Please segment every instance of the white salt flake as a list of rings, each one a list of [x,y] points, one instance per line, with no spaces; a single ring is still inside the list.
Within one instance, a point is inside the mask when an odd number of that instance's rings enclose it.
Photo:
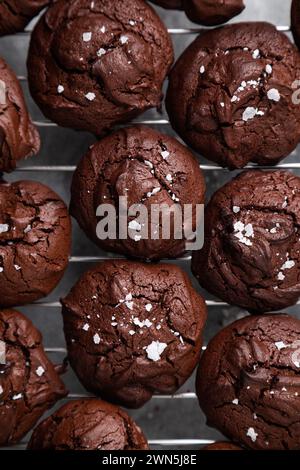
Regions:
[[[280,100],[280,95],[278,90],[274,88],[273,88],[269,90],[268,89],[267,95],[269,100],[276,101],[274,102],[279,102]]]
[[[100,337],[98,333],[97,333],[93,336],[93,340],[95,344],[99,344],[100,342]]]
[[[294,267],[295,266],[295,262],[292,260],[288,260],[282,265],[281,270],[283,270],[290,269]]]
[[[36,373],[39,377],[43,376],[44,372],[45,374],[45,369],[41,366],[40,366],[36,369]]]
[[[239,404],[239,400],[238,399],[234,399],[233,401],[232,399],[232,404],[237,405]]]
[[[4,233],[9,231],[9,225],[7,224],[0,224],[0,233]]]
[[[205,66],[202,65],[200,68],[200,74],[204,74],[205,70]]]
[[[263,111],[259,111],[257,108],[251,107],[247,107],[244,111],[242,117],[243,121],[247,122],[248,120],[252,120],[256,115],[260,116],[264,115],[264,113]]]
[[[151,303],[148,303],[148,305],[147,303],[145,307],[148,312],[150,312],[151,311],[153,307]]]
[[[169,182],[172,182],[173,180],[172,175],[171,174],[167,174],[166,176],[166,180]]]
[[[16,264],[14,264],[14,268],[18,271],[22,269],[21,266],[20,266]]]
[[[152,163],[150,161],[146,160],[144,160],[144,162],[148,167],[153,168],[154,167]]]
[[[147,355],[149,359],[155,362],[159,361],[161,359],[161,355],[167,347],[167,345],[166,343],[162,343],[158,341],[152,341],[152,343],[146,347],[146,349]]]
[[[246,237],[252,237],[254,236],[254,232],[252,224],[247,224],[245,227],[245,233]]]
[[[14,395],[12,398],[13,400],[17,400],[21,399],[23,395],[21,394],[23,393],[21,393]]]
[[[25,234],[31,231],[32,230],[32,226],[31,225],[27,225],[25,229],[24,228],[24,232]]]
[[[100,57],[106,54],[106,50],[104,48],[100,48],[97,52],[97,56]]]
[[[251,438],[252,442],[256,442],[258,435],[258,433],[256,433],[254,428],[252,427],[251,426],[248,430],[246,435]]]
[[[3,394],[3,390],[4,391],[2,386],[0,384],[0,395]]]
[[[61,94],[64,92],[64,86],[60,85],[58,85],[57,90],[58,93]]]
[[[233,209],[232,209],[234,213],[239,213],[240,211],[240,207],[236,206],[233,206]]]
[[[279,272],[277,276],[277,279],[281,281],[283,281],[285,279],[285,275],[281,272]]]
[[[255,60],[256,59],[260,57],[260,53],[259,49],[257,49],[253,51],[252,56]]]
[[[106,27],[104,26],[103,25],[100,29],[101,32],[104,33],[106,32]]]
[[[135,220],[133,220],[129,222],[128,227],[130,229],[134,230],[138,230],[138,232],[142,228],[140,223],[139,223]]]
[[[280,350],[288,347],[284,342],[280,341],[279,342],[275,342],[275,345],[278,350]]]
[[[129,335],[133,336],[135,333],[135,331],[134,330],[130,330],[129,333]]]
[[[95,93],[91,92],[90,92],[85,95],[85,96],[87,100],[92,101],[96,98],[96,97]]]
[[[265,69],[268,74],[272,74],[272,70],[273,70],[271,65],[269,64],[267,64],[265,68]]]
[[[84,42],[88,42],[91,41],[92,37],[92,33],[90,32],[86,32],[84,33],[83,33],[82,37]]]
[[[85,324],[84,324],[82,328],[84,331],[88,331],[90,327],[88,323],[87,323]]]
[[[162,157],[165,161],[170,155],[171,154],[167,151],[162,151],[161,154]]]
[[[129,36],[123,35],[120,37],[120,40],[121,44],[125,44],[128,43],[129,38],[127,37]]]
[[[160,187],[157,187],[155,188],[150,192],[147,193],[147,197],[149,198],[154,195],[158,193],[161,189]]]

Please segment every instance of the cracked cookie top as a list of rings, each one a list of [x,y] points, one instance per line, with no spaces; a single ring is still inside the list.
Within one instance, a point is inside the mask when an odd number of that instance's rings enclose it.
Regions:
[[[176,240],[174,221],[170,218],[172,228],[168,237],[164,239],[162,222],[151,210],[151,206],[164,204],[170,209],[183,208],[184,204],[190,204],[193,208],[193,230],[196,230],[196,204],[204,204],[205,190],[204,178],[196,159],[190,151],[173,138],[146,127],[135,126],[117,131],[94,145],[84,157],[76,170],[73,179],[70,211],[90,238],[101,247],[110,251],[115,251],[132,257],[152,259],[170,258],[180,256],[185,250],[185,237]],[[101,219],[95,215],[100,204],[109,204],[116,208],[116,215],[114,219],[119,221],[120,197],[127,197],[127,207],[140,204],[148,210],[148,221],[137,223],[138,215],[128,218],[128,233],[132,227],[138,232],[122,240],[118,230],[115,239],[98,239],[96,228]],[[148,237],[141,238],[145,224],[148,231]]]
[[[276,311],[296,303],[300,295],[299,273],[300,269],[300,243],[299,239],[300,227],[300,178],[286,171],[253,171],[244,172],[221,188],[214,194],[205,211],[205,241],[203,249],[193,253],[192,270],[202,286],[213,294],[231,304],[237,305],[250,311]]]
[[[177,266],[164,264],[150,265],[119,260],[103,262],[84,274],[65,299],[62,300],[64,325],[70,362],[82,383],[89,390],[108,400],[129,407],[140,407],[150,399],[154,393],[173,393],[189,378],[199,358],[202,341],[202,332],[206,318],[206,309],[204,301],[193,288],[187,275]]]
[[[49,8],[36,27],[32,35],[28,62],[29,82],[32,95],[46,116],[61,125],[92,132],[99,136],[116,124],[128,121],[147,109],[160,106],[162,98],[162,84],[173,61],[172,43],[166,29],[154,10],[141,0],[127,0],[125,9],[123,0],[112,1],[108,0],[77,0],[70,2],[59,0]]]
[[[300,141],[300,108],[297,96],[294,95],[300,73],[300,57],[296,48],[284,34],[277,31],[275,27],[267,23],[257,22],[230,25],[203,33],[190,45],[178,60],[170,75],[170,81],[167,97],[167,109],[173,127],[186,142],[207,158],[231,169],[244,167],[250,161],[263,165],[273,165],[292,152]]]
[[[27,25],[43,8],[49,4],[51,0],[2,0],[0,3],[0,36],[11,34],[16,32],[23,31]]]
[[[40,145],[40,140],[38,132],[32,123],[27,110],[22,91],[16,76],[4,60],[0,58],[0,171],[11,171],[15,169],[18,160],[34,155],[39,151]],[[1,8],[2,3],[0,3],[0,12]]]
[[[65,203],[48,187],[33,181],[20,181],[11,184],[0,182],[0,306],[5,307],[29,303],[49,294],[58,283],[67,267],[71,241],[71,223]]]
[[[46,410],[50,408],[60,399],[66,396],[67,392],[53,365],[46,356],[42,344],[42,336],[27,317],[16,311],[10,310],[0,310],[0,445],[10,445],[18,442],[36,423]]]
[[[97,399],[88,399],[84,400],[74,400],[64,405],[57,411],[48,418],[41,422],[34,431],[28,446],[28,450],[104,450],[148,450],[148,444],[146,439],[141,430],[131,418],[122,410],[118,407]]]
[[[251,449],[262,450],[300,450],[300,431],[299,427],[300,411],[300,321],[290,316],[280,314],[276,315],[250,316],[235,322],[217,334],[209,344],[201,359],[198,371],[196,386],[200,405],[206,415],[209,426],[215,427],[233,441]]]
[[[165,8],[176,9],[183,9],[191,21],[204,25],[209,26],[219,25],[228,21],[235,16],[241,13],[245,7],[243,0],[150,0],[153,2]]]

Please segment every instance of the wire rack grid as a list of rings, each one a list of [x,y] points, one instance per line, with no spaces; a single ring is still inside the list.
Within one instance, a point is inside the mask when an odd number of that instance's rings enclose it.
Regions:
[[[187,439],[181,437],[168,439],[162,438],[150,438],[149,443],[152,448],[171,448],[186,449],[214,443],[214,439],[203,438]],[[58,173],[72,173],[75,169],[77,165],[28,165],[17,167],[16,173],[35,173],[39,174]],[[196,399],[196,394],[192,391],[183,391],[173,395],[155,395],[152,400],[158,403],[164,400],[175,402],[179,401],[181,406],[190,401]],[[70,257],[70,266],[81,264],[83,265],[96,262],[107,259],[107,255],[86,256],[82,256],[74,255]],[[133,122],[146,125],[164,126],[166,129],[170,124],[168,119],[162,118],[157,113],[156,117],[149,119],[139,118]],[[169,28],[168,30],[171,35],[178,36],[189,35],[192,37],[198,34],[206,28],[196,28]],[[35,301],[29,308],[34,309],[43,307],[50,310],[55,308],[59,309],[61,305],[59,300],[46,300]],[[67,350],[63,347],[45,347],[47,353],[56,357],[64,358]],[[34,121],[36,126],[42,130],[45,130],[58,127],[55,123],[40,118]],[[199,164],[204,172],[224,172],[227,171],[216,165],[207,163],[208,164]],[[206,303],[209,308],[229,307],[227,303],[215,300],[206,299]],[[289,163],[282,163],[273,168],[290,169],[300,170],[300,163],[294,162]],[[71,391],[68,396],[69,400],[88,397],[91,396],[84,392]],[[29,40],[31,29],[30,28],[24,32],[16,35],[19,39]],[[25,449],[27,444],[27,439],[25,439],[13,448],[22,450]],[[278,25],[277,29],[285,33],[289,33],[291,27],[284,25]],[[27,77],[23,74],[18,74],[18,79],[27,87]],[[189,263],[191,256],[187,255],[177,261],[185,264]],[[256,165],[248,165],[247,168],[256,168]],[[204,351],[207,346],[203,346]]]

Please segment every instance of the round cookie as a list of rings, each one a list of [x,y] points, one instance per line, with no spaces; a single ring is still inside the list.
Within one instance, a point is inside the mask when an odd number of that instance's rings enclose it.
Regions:
[[[59,196],[46,186],[40,183],[32,181],[21,181],[8,184],[0,182],[0,306],[5,307],[30,303],[49,294],[56,286],[62,277],[67,266],[71,242],[71,223],[66,206]]]
[[[300,178],[287,171],[261,171],[254,170],[243,172],[215,193],[205,210],[205,242],[202,250],[193,252],[192,270],[202,287],[227,302],[241,307],[253,312],[280,310],[296,303],[300,295],[300,284],[299,280],[300,262]]]
[[[150,399],[154,393],[168,394],[173,393],[190,377],[199,359],[202,342],[202,332],[206,318],[206,307],[203,299],[193,288],[187,275],[177,266],[164,264],[154,265],[119,260],[100,263],[83,275],[65,299],[62,300],[63,308],[64,329],[67,342],[68,354],[71,365],[86,389],[112,402],[132,408],[140,407]]]
[[[49,4],[51,0],[3,0],[0,4],[0,36],[11,34],[16,32],[23,31],[27,25],[43,8]]]
[[[16,166],[16,162],[21,159],[34,155],[39,151],[40,145],[40,140],[38,132],[32,123],[28,113],[24,99],[22,90],[14,73],[4,60],[0,58],[0,172],[7,171],[12,171]],[[3,4],[0,2],[0,11]]]
[[[183,6],[186,13],[189,19],[194,22],[199,23],[203,25],[210,26],[218,25],[224,23],[228,21],[232,18],[240,14],[244,10],[245,6],[243,0],[183,0]]]
[[[235,322],[217,334],[209,344],[201,359],[198,371],[196,386],[200,405],[206,415],[209,425],[215,427],[230,439],[252,449],[261,450],[300,450],[300,444],[300,335],[300,320],[286,315],[274,315],[251,316]]]
[[[243,450],[243,449],[230,442],[224,442],[216,442],[207,446],[206,446],[200,450],[207,451],[238,451]]]
[[[168,238],[164,238],[162,223],[155,212],[151,215],[155,205],[159,204],[175,210],[178,205],[183,213],[185,204],[190,204],[193,208],[193,231],[199,223],[196,219],[196,204],[204,204],[205,192],[205,181],[196,159],[190,151],[175,139],[146,127],[135,126],[117,131],[92,146],[79,165],[73,177],[70,212],[75,217],[86,234],[103,249],[143,259],[156,259],[177,257],[184,253],[186,245],[184,237],[177,240],[173,222]],[[102,220],[96,214],[99,205],[109,204],[116,208],[117,217],[121,203],[119,197],[127,198],[127,207],[141,203],[148,211],[147,221],[139,215],[130,217],[125,229],[129,236],[123,240],[118,230],[116,238],[103,240],[98,237],[97,225]],[[143,237],[143,226],[149,229]],[[179,228],[188,226],[180,224]]]
[[[297,44],[298,48],[300,48],[300,1],[298,0],[294,0],[292,1],[291,14],[291,27],[294,39],[296,44]]]
[[[152,2],[169,9],[180,9],[184,10],[190,20],[203,25],[210,26],[218,25],[226,22],[243,11],[245,7],[243,0],[151,0]]]
[[[0,446],[6,446],[16,443],[30,431],[45,411],[49,409],[60,399],[66,396],[67,392],[53,365],[46,356],[43,348],[41,334],[26,317],[17,311],[9,310],[0,310]]]
[[[300,141],[300,106],[293,98],[295,91],[294,84],[300,73],[300,55],[284,33],[279,32],[271,24],[259,22],[230,25],[203,33],[189,46],[179,59],[171,72],[166,104],[172,126],[189,145],[209,159],[229,169],[241,168],[251,161],[263,165],[274,165],[292,152]]]
[[[37,25],[32,35],[28,61],[28,76],[31,93],[45,115],[52,120],[63,126],[90,131],[100,136],[116,124],[126,122],[152,107],[159,107],[162,99],[162,86],[173,60],[173,52],[171,40],[164,25],[153,9],[142,0],[127,0],[125,9],[123,0],[96,0],[92,2],[88,0],[69,2],[57,0],[47,11]]]
[[[120,451],[125,450],[147,450],[149,447],[146,439],[141,430],[131,418],[122,410],[118,407],[97,399],[87,399],[83,400],[73,400],[62,406],[60,409],[40,423],[34,431],[28,446],[28,450],[79,450],[83,451],[98,450],[106,451],[111,450],[116,450]]]

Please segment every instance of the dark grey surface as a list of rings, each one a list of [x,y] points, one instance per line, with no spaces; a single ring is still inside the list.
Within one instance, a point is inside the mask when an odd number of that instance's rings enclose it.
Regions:
[[[149,439],[215,439],[221,436],[208,427],[195,399],[176,400],[154,399],[140,410],[130,412],[142,428]],[[95,139],[90,135],[56,127],[42,128],[40,130],[42,141],[42,148],[38,157],[31,159],[21,165],[75,165],[89,146]],[[290,0],[246,0],[247,9],[233,22],[248,20],[265,20],[278,25],[290,25]],[[36,306],[30,306],[19,309],[33,320],[36,325],[43,333],[45,347],[64,347],[60,308],[44,308]],[[0,39],[0,55],[6,59],[19,75],[26,75],[26,58],[29,36],[17,35]],[[56,190],[68,203],[71,174],[63,172],[26,172],[18,171],[6,178],[11,181],[22,179],[34,179],[45,183]],[[229,306],[225,308],[215,307],[209,308],[209,316],[205,332],[205,342],[222,327],[246,313]],[[56,300],[65,295],[81,273],[89,267],[86,263],[71,263],[63,280],[55,291],[46,300]],[[100,250],[92,244],[73,222],[73,255],[101,255]],[[196,27],[189,22],[183,13],[156,9],[169,28]],[[205,172],[209,196],[226,181],[234,175],[225,170]],[[177,57],[193,39],[195,35],[172,35]],[[28,94],[27,82],[23,82],[24,90],[34,120],[45,120]],[[73,393],[85,392],[70,370],[66,376],[66,383]],[[161,116],[155,111],[149,111],[139,119],[163,119],[165,115]],[[194,391],[194,377],[183,387],[183,391]],[[299,161],[299,150],[283,162],[288,163]],[[175,135],[169,125],[156,127],[169,135]],[[62,355],[52,354],[51,358],[58,362],[62,359]],[[179,262],[189,273],[189,263]],[[210,163],[199,157],[201,164]],[[295,313],[299,310],[295,307],[289,311]],[[205,298],[211,298],[207,293]]]

